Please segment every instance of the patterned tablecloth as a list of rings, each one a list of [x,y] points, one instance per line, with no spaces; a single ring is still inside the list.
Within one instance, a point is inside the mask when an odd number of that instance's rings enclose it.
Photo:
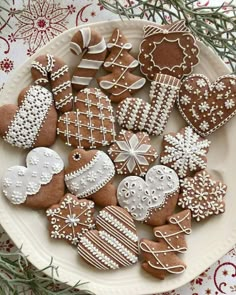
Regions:
[[[7,81],[9,73],[18,67],[31,55],[39,48],[64,31],[70,28],[81,24],[95,22],[117,18],[118,17],[108,12],[95,0],[12,0],[0,0],[0,90],[4,87],[4,83]],[[193,295],[216,294],[236,294],[236,247],[228,253],[194,280],[179,289],[164,293],[161,295]],[[8,236],[0,225],[0,251],[14,251],[15,246]],[[198,6],[204,6],[221,3],[224,1],[218,0],[202,0],[197,3]],[[24,13],[19,14],[14,13],[19,9],[24,9]]]

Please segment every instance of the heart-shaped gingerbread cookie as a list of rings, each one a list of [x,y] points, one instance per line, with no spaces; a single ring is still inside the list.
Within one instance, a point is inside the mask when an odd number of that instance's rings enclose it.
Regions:
[[[180,95],[178,101],[178,107],[183,117],[187,122],[196,132],[202,136],[208,136],[229,121],[236,113],[236,75],[225,75],[218,78],[215,82],[211,84],[207,77],[201,74],[195,74],[186,78],[182,83],[180,90]]]
[[[134,131],[145,131],[151,135],[160,135],[164,130],[166,126],[168,119],[173,108],[174,104],[179,92],[180,80],[174,77],[168,75],[162,74],[157,74],[151,86],[150,93],[151,104],[141,99],[137,98],[127,98],[122,101],[118,106],[117,113],[117,118],[119,125],[123,128]]]
[[[127,177],[121,181],[118,187],[117,192],[117,196],[119,204],[129,212],[130,212],[133,218],[138,221],[145,221],[148,217],[152,209],[165,207],[168,200],[172,194],[179,191],[179,179],[175,171],[168,167],[161,165],[156,165],[148,170],[144,181],[141,177],[135,176],[131,176]]]
[[[116,269],[129,266],[137,262],[138,258],[138,238],[135,225],[129,213],[125,209],[115,206],[108,206],[99,212],[96,221],[97,230],[91,230],[82,236],[78,244],[78,251],[81,257],[91,265],[101,270]]]
[[[11,104],[4,105],[0,107],[0,135],[6,141],[12,145],[22,148],[29,148],[41,146],[50,146],[55,142],[56,138],[57,113],[55,109],[52,94],[47,89],[40,86],[31,86],[22,90],[18,98],[18,106]]]
[[[64,196],[64,163],[58,154],[53,150],[43,147],[33,149],[29,152],[26,158],[26,166],[15,166],[8,168],[8,169],[3,177],[3,193],[12,204],[23,204],[26,206],[39,209],[42,208],[46,208],[58,202]]]
[[[110,101],[107,96],[98,89],[92,88],[87,88],[80,91],[75,99],[75,111],[65,113],[59,118],[57,132],[59,136],[67,145],[82,148],[95,148],[108,145],[115,140],[115,129],[114,124],[115,120],[112,107]]]

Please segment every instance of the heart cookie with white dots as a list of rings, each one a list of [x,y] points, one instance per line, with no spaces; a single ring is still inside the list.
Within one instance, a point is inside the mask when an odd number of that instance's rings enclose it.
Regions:
[[[183,117],[187,122],[196,132],[202,136],[207,136],[209,135],[228,122],[236,113],[236,75],[225,75],[218,78],[215,82],[211,84],[207,77],[201,74],[193,74],[185,79],[182,84],[180,90],[180,95],[177,101],[179,109]]]
[[[129,213],[124,209],[117,206],[108,206],[100,211],[96,220],[96,226],[97,230],[91,230],[82,236],[78,244],[78,251],[81,257],[92,266],[102,270],[117,269],[121,267],[126,267],[138,262],[138,238],[135,225]]]
[[[39,209],[48,207],[58,202],[64,196],[64,163],[58,154],[53,150],[43,147],[38,147],[29,152],[26,158],[26,166],[15,166],[8,168],[8,169],[3,177],[2,184],[4,194],[9,201],[14,204],[23,204],[30,207]]]
[[[145,221],[149,216],[151,210],[157,208],[161,208],[165,207],[167,202],[171,195],[179,191],[179,179],[175,171],[168,167],[161,165],[157,165],[148,170],[145,180],[140,177],[135,176],[131,176],[127,177],[121,181],[118,187],[117,191],[117,195],[118,201],[121,207],[125,208],[132,216],[135,220],[140,221]],[[174,205],[175,207],[176,201]]]

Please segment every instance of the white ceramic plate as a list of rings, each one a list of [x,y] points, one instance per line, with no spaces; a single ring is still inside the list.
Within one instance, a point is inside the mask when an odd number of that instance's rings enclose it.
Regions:
[[[75,248],[62,241],[50,239],[47,230],[47,221],[44,213],[9,204],[4,196],[0,196],[0,222],[18,247],[23,246],[22,251],[37,268],[42,268],[49,264],[51,256],[55,266],[59,266],[59,280],[66,281],[71,285],[78,281],[90,282],[83,287],[98,294],[107,295],[115,294],[130,295],[146,294],[164,292],[178,287],[188,282],[198,275],[233,247],[236,242],[236,211],[235,184],[236,142],[234,137],[236,132],[236,119],[234,118],[225,126],[209,137],[212,143],[208,159],[208,170],[228,185],[228,191],[226,199],[226,211],[223,215],[211,218],[207,221],[199,224],[193,223],[193,234],[187,237],[189,251],[182,258],[188,266],[186,271],[181,275],[170,275],[163,281],[156,280],[141,270],[139,263],[132,267],[115,271],[102,272],[90,267],[79,257]],[[112,21],[90,25],[101,33],[108,40],[114,28],[119,27],[133,45],[132,53],[137,56],[139,44],[143,34],[143,26],[150,22],[137,20],[130,21]],[[0,97],[0,104],[11,103],[16,103],[17,97],[21,89],[31,83],[30,66],[36,55],[32,55],[17,71],[12,74]],[[78,63],[78,58],[69,52],[69,41],[78,28],[73,28],[63,33],[37,52],[37,55],[44,53],[51,53],[60,57],[73,69]],[[199,43],[201,52],[200,57],[201,61],[194,72],[206,74],[212,81],[218,76],[229,72],[228,68],[222,62],[210,49]],[[24,165],[26,152],[10,146],[0,139],[0,175],[1,177],[7,168],[13,165]],[[175,131],[186,125],[180,116],[177,110],[173,110],[165,132]],[[70,150],[58,139],[53,148],[61,154],[67,164],[67,155]],[[147,237],[152,238],[151,227],[144,225],[138,225],[139,237]],[[148,82],[144,89],[135,95],[147,100],[150,85]],[[161,137],[152,140],[156,147],[160,149]]]

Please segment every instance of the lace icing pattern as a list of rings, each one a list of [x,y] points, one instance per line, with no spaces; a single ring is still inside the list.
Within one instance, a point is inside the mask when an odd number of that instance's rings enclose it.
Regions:
[[[40,86],[31,86],[29,90],[25,93],[23,104],[19,108],[10,124],[9,128],[4,137],[4,140],[14,146],[25,149],[33,147],[38,135],[42,125],[48,113],[50,107],[53,103],[53,98],[51,93],[46,89]]]

